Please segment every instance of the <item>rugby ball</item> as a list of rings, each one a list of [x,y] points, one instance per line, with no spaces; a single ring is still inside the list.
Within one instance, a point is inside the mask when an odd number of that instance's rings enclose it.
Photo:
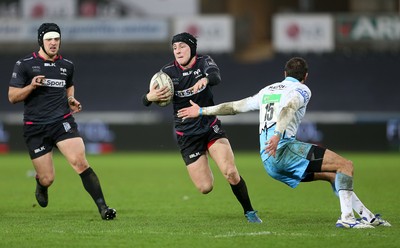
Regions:
[[[163,107],[169,105],[172,101],[174,93],[174,87],[171,78],[165,73],[161,71],[160,71],[155,74],[154,75],[151,79],[149,87],[151,89],[155,83],[157,85],[157,89],[167,86],[170,92],[171,92],[171,95],[167,100],[163,101],[154,102],[158,105]]]

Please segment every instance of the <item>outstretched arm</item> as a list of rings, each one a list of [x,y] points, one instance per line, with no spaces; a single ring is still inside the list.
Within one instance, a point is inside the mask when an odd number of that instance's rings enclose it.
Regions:
[[[253,110],[248,103],[252,97],[249,97],[244,99],[236,101],[227,102],[216,105],[215,106],[201,107],[192,101],[190,100],[192,106],[178,110],[178,117],[184,120],[188,118],[195,118],[202,115],[234,115],[238,113],[247,112]]]

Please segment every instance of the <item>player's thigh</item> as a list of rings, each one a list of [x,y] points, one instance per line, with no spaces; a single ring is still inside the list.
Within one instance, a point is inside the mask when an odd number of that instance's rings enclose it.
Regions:
[[[322,172],[339,172],[344,173],[348,175],[352,175],[353,173],[353,166],[351,161],[347,159],[328,149],[326,149],[323,159],[322,165],[321,168]]]
[[[204,193],[207,193],[212,190],[213,184],[213,175],[208,163],[208,159],[206,154],[199,156],[197,160],[187,166],[187,170],[190,177],[192,181],[199,190]]]
[[[82,138],[78,137],[74,137],[57,142],[57,146],[62,154],[63,154],[74,169],[77,173],[80,173],[87,169],[89,165],[86,159],[85,152],[85,147]]]
[[[55,180],[54,179],[54,169],[52,157],[52,152],[49,152],[37,158],[33,159],[32,160],[33,165],[39,178],[46,178],[46,180],[51,181]]]
[[[234,158],[234,154],[228,139],[224,138],[219,138],[221,139],[216,140],[209,148],[208,150],[210,155],[213,159],[223,174],[228,180],[232,180],[231,184],[232,183],[236,183],[240,180],[238,171],[235,164]]]

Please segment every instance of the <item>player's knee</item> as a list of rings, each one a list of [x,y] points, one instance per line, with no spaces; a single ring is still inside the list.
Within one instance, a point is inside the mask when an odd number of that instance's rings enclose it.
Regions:
[[[70,161],[71,166],[78,172],[82,172],[86,170],[89,166],[88,162],[87,161],[84,157],[77,156],[77,157]]]
[[[339,172],[341,172],[350,176],[352,176],[354,171],[354,169],[353,162],[350,160],[345,160],[345,162],[343,163]]]
[[[211,184],[205,184],[201,185],[197,187],[199,191],[203,194],[207,194],[211,192],[213,189],[213,185]]]
[[[233,167],[224,172],[224,175],[227,180],[230,184],[236,185],[240,181],[240,177],[238,172],[235,166],[233,166]]]
[[[50,175],[46,175],[41,178],[40,177],[40,181],[39,179],[41,185],[47,187],[51,186],[54,181],[54,174],[52,175],[48,174]]]

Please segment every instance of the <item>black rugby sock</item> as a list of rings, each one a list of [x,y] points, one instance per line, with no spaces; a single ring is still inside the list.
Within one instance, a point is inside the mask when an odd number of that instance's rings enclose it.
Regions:
[[[254,210],[251,204],[251,202],[248,193],[246,184],[243,178],[240,175],[240,180],[238,184],[234,185],[230,184],[233,192],[236,197],[242,206],[244,210],[244,214],[245,213],[248,211],[252,211]]]
[[[46,190],[48,187],[41,185],[41,184],[38,177],[35,178],[37,182],[38,188],[42,191]]]
[[[102,191],[99,180],[97,176],[91,167],[89,167],[89,168],[80,174],[81,179],[83,183],[84,187],[88,193],[89,193],[96,204],[99,210],[103,209],[107,207]]]

